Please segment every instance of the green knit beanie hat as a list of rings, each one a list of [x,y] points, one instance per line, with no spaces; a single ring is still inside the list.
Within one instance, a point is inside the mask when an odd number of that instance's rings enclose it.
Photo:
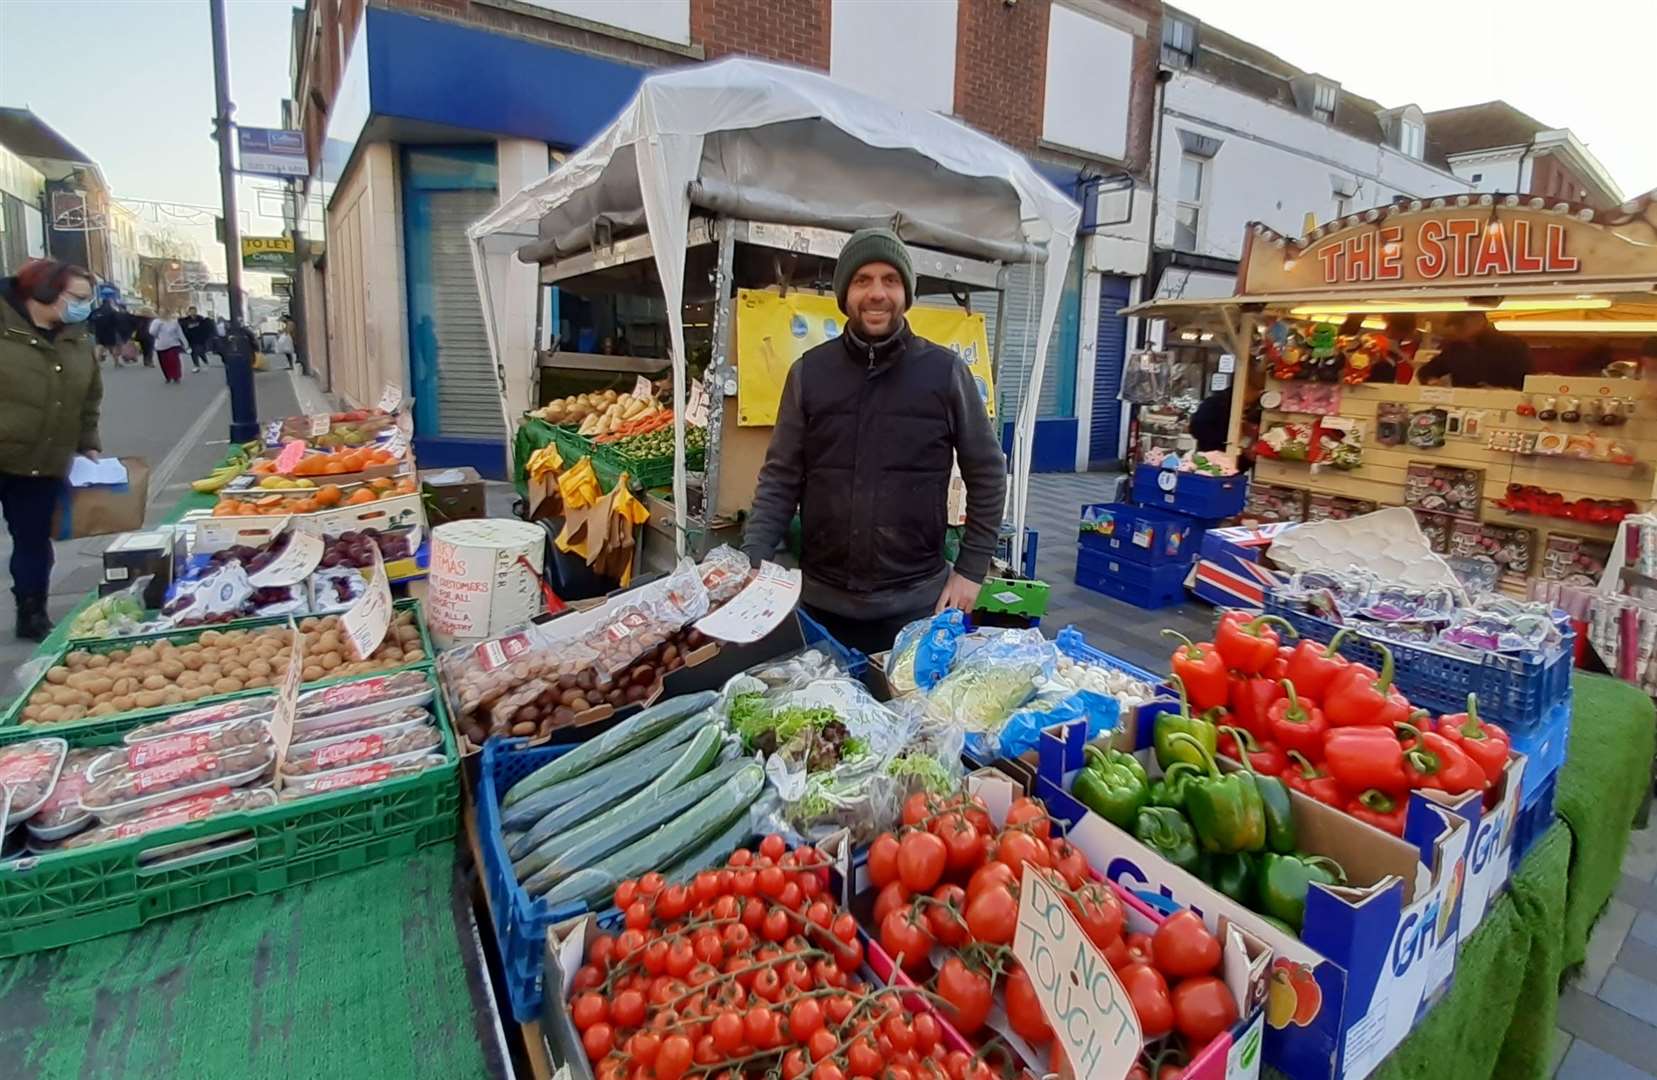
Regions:
[[[915,277],[909,255],[903,243],[890,228],[865,228],[852,235],[841,252],[835,267],[833,283],[838,305],[842,313],[846,313],[847,293],[851,279],[858,269],[871,262],[883,262],[891,265],[899,271],[905,287],[905,310],[913,305],[915,292]]]

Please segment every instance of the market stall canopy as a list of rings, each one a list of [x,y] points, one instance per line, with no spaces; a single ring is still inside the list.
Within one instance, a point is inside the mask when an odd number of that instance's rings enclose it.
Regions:
[[[978,131],[933,112],[897,107],[817,73],[739,58],[650,75],[618,119],[550,175],[512,196],[467,230],[509,427],[529,407],[527,379],[507,376],[534,358],[501,356],[502,331],[510,309],[532,321],[534,306],[507,304],[515,261],[551,262],[631,232],[648,231],[664,297],[674,366],[674,399],[677,407],[674,497],[682,543],[685,501],[683,433],[685,354],[682,315],[684,257],[692,207],[739,218],[851,230],[871,224],[890,225],[909,243],[989,259],[1045,263],[1043,296],[1030,379],[1039,385],[1081,211],[1020,155]],[[1014,453],[1014,522],[1021,532],[1037,395],[1028,394],[1018,417]]]

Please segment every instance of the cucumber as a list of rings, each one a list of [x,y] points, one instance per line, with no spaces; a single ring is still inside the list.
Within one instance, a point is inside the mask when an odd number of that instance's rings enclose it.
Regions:
[[[653,768],[639,768],[633,775],[618,777],[609,785],[558,805],[542,814],[527,832],[518,834],[518,839],[507,848],[512,860],[521,860],[556,835],[614,807],[649,784],[660,770],[659,765]]]
[[[725,833],[738,822],[747,830],[748,810],[765,786],[765,770],[755,762],[742,762],[735,773],[687,813],[681,814],[643,839],[612,854],[595,865],[571,875],[544,892],[544,899],[554,906],[576,900],[584,900],[591,906],[613,893],[616,883],[660,866],[686,850]],[[531,882],[530,892],[539,892]]]
[[[662,872],[667,881],[679,883],[690,882],[700,871],[721,866],[731,853],[753,835],[753,827],[747,815],[742,815],[723,831],[699,847],[685,855]]]
[[[701,775],[711,768],[725,740],[723,733],[714,725],[703,728],[680,752],[675,760],[649,783],[618,805],[563,832],[546,831],[546,838],[515,864],[515,871],[520,881],[556,860],[562,860],[568,851],[586,848],[587,844],[643,814],[674,789]]]
[[[555,844],[551,842],[514,867],[527,890],[533,893],[543,892],[558,882],[659,828],[676,817],[694,810],[697,804],[738,772],[747,762],[732,760],[687,782],[676,785],[661,796],[611,820],[604,830],[587,834],[575,845],[563,845],[558,854],[549,858],[544,851]],[[525,879],[523,875],[532,862],[538,867]]]
[[[528,830],[553,809],[598,789],[607,789],[642,772],[642,779],[611,799],[611,803],[635,790],[671,763],[678,754],[674,752],[709,722],[699,714],[695,714],[648,742],[576,777],[547,787],[520,801],[504,812],[502,820],[503,829]],[[600,810],[610,803],[599,803]]]
[[[685,717],[707,710],[718,698],[714,691],[681,696],[653,706],[554,760],[518,782],[506,794],[502,805],[510,806],[544,788],[576,776],[658,736]]]

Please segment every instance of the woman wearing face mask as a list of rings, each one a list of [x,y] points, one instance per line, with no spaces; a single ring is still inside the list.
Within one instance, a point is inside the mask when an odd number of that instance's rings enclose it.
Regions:
[[[30,260],[11,278],[0,278],[0,426],[0,506],[14,546],[9,565],[16,602],[16,636],[35,641],[45,640],[53,628],[46,609],[53,558],[50,534],[52,517],[74,454],[78,452],[96,460],[101,449],[98,433],[102,386],[85,323],[92,310],[93,279],[86,269],[49,260]]]

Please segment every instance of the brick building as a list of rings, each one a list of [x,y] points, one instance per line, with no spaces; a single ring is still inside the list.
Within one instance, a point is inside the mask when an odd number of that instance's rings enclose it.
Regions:
[[[307,242],[300,279],[314,363],[338,392],[355,401],[373,400],[384,383],[401,384],[416,400],[416,445],[424,463],[469,463],[498,475],[506,437],[462,230],[504,198],[540,177],[612,119],[650,69],[744,55],[817,69],[874,95],[952,115],[1021,151],[1083,207],[1083,227],[1040,394],[1036,468],[1071,469],[1116,458],[1121,437],[1117,401],[1126,322],[1116,315],[1147,266],[1150,202],[1148,183],[1162,4],[1152,0],[913,0],[899,5],[830,0],[311,0],[296,14],[292,44],[293,114],[305,135],[312,173],[293,224]],[[1032,361],[1024,332],[1033,291],[1025,275],[1008,284],[1000,384],[1006,417]],[[571,300],[549,315],[566,335],[622,332]]]

